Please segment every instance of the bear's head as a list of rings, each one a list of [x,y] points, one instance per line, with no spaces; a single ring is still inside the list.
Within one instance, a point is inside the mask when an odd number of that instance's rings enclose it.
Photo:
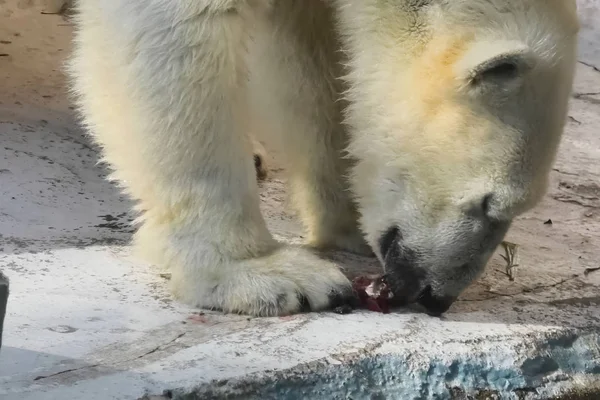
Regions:
[[[496,247],[500,244],[515,217],[532,208],[544,195],[550,170],[565,124],[576,62],[576,41],[579,27],[574,0],[367,0],[352,2],[337,0],[339,4],[339,27],[347,56],[346,120],[351,132],[349,152],[356,160],[352,180],[361,213],[361,224],[368,241],[383,264],[393,289],[406,303],[418,302],[434,313],[444,312],[464,289],[481,273]]]

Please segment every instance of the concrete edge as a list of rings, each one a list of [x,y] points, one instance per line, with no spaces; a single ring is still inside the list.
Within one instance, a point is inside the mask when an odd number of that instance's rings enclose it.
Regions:
[[[404,399],[437,398],[461,400],[496,399],[527,400],[531,399],[580,400],[600,398],[600,330],[558,330],[550,333],[526,336],[517,341],[509,337],[501,338],[491,347],[473,350],[473,342],[457,343],[447,342],[440,345],[446,352],[437,348],[418,348],[402,352],[402,346],[398,346],[398,351],[386,351],[387,345],[371,353],[361,352],[330,357],[282,371],[271,371],[247,376],[242,379],[214,381],[192,388],[166,390],[162,395],[146,396],[139,400],[160,399],[191,400],[224,399],[385,399]],[[456,345],[460,351],[450,350]]]

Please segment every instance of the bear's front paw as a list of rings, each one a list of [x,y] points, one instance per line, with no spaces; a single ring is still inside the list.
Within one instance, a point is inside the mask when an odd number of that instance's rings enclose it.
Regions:
[[[173,270],[172,282],[175,295],[184,302],[198,307],[221,310],[225,312],[264,316],[287,315],[305,311],[320,311],[348,304],[355,305],[356,299],[349,281],[336,265],[318,257],[306,249],[300,247],[284,246],[266,256],[247,260],[235,261],[207,270],[201,268],[178,268]]]

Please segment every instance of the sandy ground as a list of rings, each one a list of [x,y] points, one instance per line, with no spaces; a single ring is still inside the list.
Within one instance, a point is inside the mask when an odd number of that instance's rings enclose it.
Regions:
[[[78,128],[66,95],[62,64],[70,50],[71,24],[60,15],[42,15],[39,3],[31,0],[0,0],[0,185],[0,267],[19,287],[20,266],[6,261],[7,255],[94,244],[125,244],[131,233],[127,223],[129,202],[103,181],[106,172],[96,164],[96,151]],[[585,14],[588,29],[582,35],[584,43],[567,129],[554,170],[549,193],[537,208],[518,220],[506,239],[521,245],[520,264],[515,282],[510,281],[504,273],[504,262],[500,248],[483,277],[466,292],[450,311],[457,319],[467,320],[480,318],[479,310],[495,310],[493,318],[506,322],[534,323],[551,321],[559,325],[580,325],[598,322],[600,272],[590,272],[600,266],[600,187],[600,59],[596,40],[598,34],[588,28],[599,20],[595,1],[581,1],[590,8]],[[285,195],[281,171],[275,171],[263,186],[262,201],[269,224],[278,235],[289,240],[298,240],[300,231],[293,217],[284,210]],[[362,260],[339,253],[338,258],[352,271],[361,264],[377,268],[373,260]]]

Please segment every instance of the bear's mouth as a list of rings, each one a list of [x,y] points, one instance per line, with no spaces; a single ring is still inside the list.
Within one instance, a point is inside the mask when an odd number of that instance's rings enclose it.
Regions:
[[[444,313],[449,309],[456,299],[456,297],[448,296],[433,296],[431,285],[427,285],[423,291],[419,294],[416,300],[416,303],[421,306],[425,309],[426,313],[432,316],[440,316]]]
[[[438,317],[445,313],[455,301],[457,297],[447,296],[434,296],[431,285],[427,285],[422,289],[409,294],[395,289],[396,285],[392,284],[395,280],[388,275],[384,275],[383,278],[390,285],[392,296],[389,300],[390,307],[404,307],[416,305],[418,309],[431,316]]]
[[[419,264],[417,254],[409,249],[402,245],[403,235],[398,227],[391,227],[381,237],[379,241],[380,251],[384,262],[385,274],[383,278],[389,285],[393,296],[390,300],[390,305],[397,307],[404,307],[415,304],[423,308],[426,313],[432,316],[439,316],[446,312],[457,298],[452,296],[436,295],[428,281],[427,271]]]
[[[426,285],[427,275],[425,269],[419,266],[416,253],[402,245],[403,235],[398,227],[391,227],[382,236],[379,241],[380,251],[383,261],[385,272],[384,276],[390,287],[394,296],[393,301],[394,305],[403,306],[417,302],[420,297],[427,299]]]
[[[383,276],[390,288],[393,295],[389,302],[395,307],[405,307],[412,304],[418,303],[421,299],[425,300],[428,298],[431,288],[429,285],[423,286],[423,281],[407,280],[405,279],[406,277],[396,271],[387,273]]]

